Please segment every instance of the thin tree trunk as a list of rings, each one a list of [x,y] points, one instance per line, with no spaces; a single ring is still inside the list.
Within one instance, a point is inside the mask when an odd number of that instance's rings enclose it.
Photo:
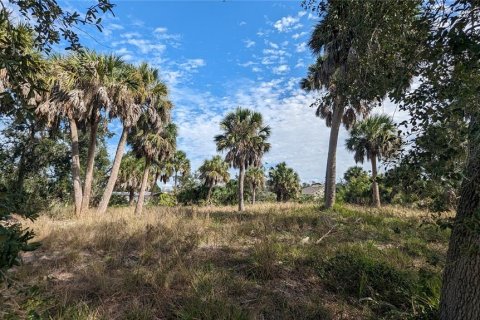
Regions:
[[[174,182],[174,193],[176,196],[177,192],[177,172],[175,169]]]
[[[78,132],[76,120],[70,118],[70,129],[72,144],[71,148],[72,148],[71,152],[72,162],[72,174],[74,194],[75,214],[81,214],[82,194],[82,185],[80,175],[80,166],[79,147]]]
[[[452,320],[456,319],[469,320],[480,319],[480,234],[479,230],[480,220],[480,116],[471,120],[469,131],[469,151],[468,160],[460,192],[460,199],[450,240],[444,272],[440,304],[440,320]]]
[[[240,165],[239,180],[238,193],[239,207],[239,211],[243,211],[245,210],[244,201],[244,185],[245,169],[245,165],[242,161],[241,167]]]
[[[145,194],[146,187],[148,183],[148,179],[150,166],[150,161],[146,160],[145,168],[144,170],[142,182],[137,202],[135,210],[135,215],[139,215],[142,213],[143,209]]]
[[[209,205],[210,201],[213,187],[213,183],[212,185],[210,185],[208,190],[207,197],[207,202]]]
[[[27,161],[27,154],[33,154],[35,146],[35,125],[33,121],[30,125],[30,133],[28,143],[28,145],[23,148],[21,156],[19,163],[17,177],[16,184],[15,188],[17,192],[23,193],[24,183],[27,171],[26,165]]]
[[[129,206],[133,206],[134,203],[135,191],[133,187],[131,187],[129,191]]]
[[[336,155],[338,139],[339,131],[344,110],[344,106],[342,102],[337,102],[335,108],[332,121],[331,132],[330,130],[329,147],[327,161],[326,177],[325,188],[325,198],[324,200],[326,208],[330,208],[334,205],[335,201],[336,185]]]
[[[379,188],[377,180],[377,158],[376,154],[371,156],[372,174],[372,181],[373,203],[375,207],[379,208],[381,205],[379,190]]]
[[[117,148],[116,153],[110,175],[109,179],[105,188],[105,190],[98,208],[97,212],[101,214],[105,213],[107,209],[119,172],[121,161],[123,156],[128,134],[128,128],[124,127]]]
[[[255,204],[256,198],[256,188],[254,187],[252,187],[252,204]]]
[[[96,146],[96,141],[99,123],[99,119],[95,119],[93,123],[92,123],[90,127],[89,148],[88,146],[87,163],[86,172],[84,184],[82,204],[82,212],[83,212],[89,209],[90,200],[93,180],[94,166]]]

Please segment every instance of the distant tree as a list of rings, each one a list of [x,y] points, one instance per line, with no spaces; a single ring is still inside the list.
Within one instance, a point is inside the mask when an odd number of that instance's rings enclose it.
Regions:
[[[220,156],[216,155],[210,160],[205,160],[198,170],[200,174],[199,178],[203,181],[208,190],[206,202],[207,201],[208,204],[211,200],[211,196],[213,187],[219,183],[225,183],[229,181],[230,177],[228,170],[228,164]]]
[[[397,96],[407,87],[419,62],[417,57],[418,45],[426,36],[425,28],[418,14],[420,9],[421,1],[417,0],[398,1],[390,0],[347,1],[341,0],[307,0],[303,1],[305,7],[318,13],[320,21],[315,27],[309,42],[309,46],[317,57],[316,62],[309,68],[307,76],[301,83],[301,87],[308,91],[317,91],[321,96],[312,106],[317,108],[317,115],[326,119],[326,124],[331,127],[327,163],[325,190],[325,205],[328,209],[333,206],[335,200],[336,172],[336,151],[340,124],[343,122],[347,128],[354,124],[357,117],[364,116],[376,104],[382,101],[386,95]]]
[[[370,160],[372,168],[372,193],[373,203],[376,207],[380,207],[381,203],[377,177],[377,159],[380,160],[391,157],[400,150],[402,142],[398,133],[398,129],[391,118],[385,115],[374,115],[354,125],[346,142],[346,146],[348,150],[354,152],[354,156],[355,162],[363,163],[365,159]]]
[[[173,157],[170,162],[170,164],[173,170],[174,182],[174,192],[176,193],[179,174],[180,174],[180,177],[186,177],[190,172],[190,162],[186,155],[187,154],[183,151],[180,150],[176,151]]]
[[[371,179],[367,172],[360,167],[356,166],[348,168],[343,177],[345,181],[342,187],[343,198],[346,202],[358,204],[365,204],[370,202],[371,196]]]
[[[287,167],[286,163],[282,162],[273,168],[270,168],[269,173],[268,185],[271,189],[277,196],[277,201],[287,201],[293,198],[296,198],[301,189],[300,184],[300,180],[298,174],[291,168]]]
[[[176,126],[173,124],[167,124],[162,128],[158,128],[152,127],[152,123],[148,120],[142,121],[141,118],[140,124],[135,131],[132,137],[132,148],[139,158],[140,157],[145,158],[145,163],[142,180],[137,203],[135,210],[135,214],[138,215],[142,213],[145,193],[149,179],[149,172],[152,162],[156,161],[160,162],[164,161],[175,152],[176,142]]]
[[[261,167],[250,167],[246,172],[246,177],[245,175],[246,183],[250,185],[251,190],[252,194],[252,204],[255,204],[256,196],[256,191],[263,188],[265,184],[265,173],[263,168]]]
[[[228,113],[219,125],[223,133],[214,137],[218,151],[227,151],[225,161],[235,168],[239,169],[238,197],[239,203],[239,211],[244,211],[244,187],[245,171],[250,165],[257,166],[261,163],[262,155],[270,150],[270,143],[266,142],[270,134],[270,127],[263,125],[262,114],[247,109],[237,108],[235,112]]]
[[[129,194],[129,206],[133,206],[135,197],[135,192],[140,189],[142,180],[142,175],[144,171],[144,167],[145,163],[142,159],[137,158],[131,151],[122,158],[122,162],[120,168],[118,177],[117,184],[121,189],[126,190]]]

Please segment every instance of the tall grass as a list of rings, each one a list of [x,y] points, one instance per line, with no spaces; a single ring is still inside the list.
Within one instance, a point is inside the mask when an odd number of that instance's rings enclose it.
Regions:
[[[78,217],[71,215],[67,209],[44,214],[34,223],[23,221],[34,229],[42,246],[39,250],[24,255],[24,264],[10,273],[11,278],[17,280],[11,288],[1,288],[0,318],[69,319],[333,319],[401,318],[434,314],[438,296],[437,284],[443,264],[448,233],[426,222],[429,213],[390,207],[375,209],[344,205],[328,211],[321,211],[315,204],[264,204],[260,203],[239,214],[234,207],[150,207],[140,216],[133,215],[133,208],[112,208],[102,217],[92,212]]]

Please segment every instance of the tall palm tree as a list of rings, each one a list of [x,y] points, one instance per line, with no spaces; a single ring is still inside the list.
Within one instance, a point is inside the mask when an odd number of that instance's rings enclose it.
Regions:
[[[346,142],[346,148],[354,153],[354,158],[356,163],[363,163],[365,158],[371,161],[372,171],[372,182],[373,204],[377,207],[381,206],[379,190],[377,179],[377,159],[387,158],[393,155],[401,147],[401,140],[398,134],[398,129],[391,118],[385,115],[374,115],[354,125]]]
[[[46,96],[44,101],[37,106],[35,113],[46,120],[47,125],[51,126],[62,119],[66,119],[69,124],[71,140],[72,175],[74,195],[75,213],[80,215],[82,202],[82,183],[80,175],[81,170],[79,150],[79,146],[78,123],[84,120],[87,114],[87,108],[85,104],[85,92],[77,88],[78,78],[81,73],[81,67],[75,59],[70,56],[66,57],[58,56],[53,56],[50,60],[50,75],[46,80],[49,92]]]
[[[346,68],[339,56],[341,52],[325,50],[324,55],[319,57],[314,65],[309,66],[307,77],[303,79],[300,84],[301,88],[308,92],[315,91],[328,90],[330,94],[329,99],[318,100],[311,105],[316,108],[316,116],[325,119],[326,125],[331,128],[330,133],[326,172],[325,179],[325,207],[329,208],[332,207],[335,201],[336,185],[336,153],[338,141],[339,130],[342,122],[347,130],[353,126],[359,117],[365,117],[371,109],[364,103],[346,104],[341,92],[336,85],[336,78],[344,76]],[[317,39],[320,27],[318,25],[310,41],[310,45],[315,53],[318,49],[318,46],[333,48],[338,45],[333,38],[333,44],[319,44]]]
[[[239,201],[239,211],[244,211],[244,186],[245,170],[252,165],[256,166],[260,165],[263,154],[269,151],[271,145],[266,141],[270,135],[270,128],[264,125],[262,115],[257,112],[242,108],[237,108],[236,111],[228,113],[219,125],[223,133],[214,137],[218,151],[227,151],[225,161],[235,168],[239,169],[238,199]]]
[[[208,192],[206,201],[210,204],[211,195],[213,187],[219,183],[223,182],[224,183],[228,182],[230,178],[230,175],[228,171],[228,164],[220,156],[216,155],[210,160],[206,159],[199,169],[200,174],[200,178],[208,188]]]
[[[128,152],[122,159],[120,170],[118,176],[117,184],[120,188],[129,192],[129,205],[132,206],[134,202],[135,193],[141,186],[142,176],[144,169],[144,161],[137,158],[132,152]]]
[[[117,87],[124,85],[124,78],[122,74],[123,69],[127,67],[126,63],[119,56],[113,55],[102,55],[90,50],[85,50],[73,56],[82,69],[82,74],[78,79],[77,87],[85,92],[86,99],[87,113],[85,118],[89,128],[89,142],[85,172],[85,177],[83,189],[82,212],[89,209],[92,186],[94,166],[98,127],[101,120],[102,111],[109,113],[112,103],[119,102],[115,100]]]
[[[423,19],[419,19],[418,14],[422,2],[416,0],[394,1],[353,1],[331,0],[327,2],[310,1],[305,5],[312,9],[318,9],[321,20],[315,27],[309,42],[309,46],[317,57],[316,63],[310,68],[307,76],[300,85],[307,90],[320,90],[323,96],[314,104],[317,108],[317,114],[325,118],[331,127],[326,175],[325,202],[326,207],[330,207],[334,204],[336,179],[336,152],[339,128],[342,122],[347,126],[354,125],[356,115],[363,115],[372,107],[384,99],[387,94],[398,99],[403,91],[408,87],[418,65],[419,48],[418,43],[423,41],[426,36]]]
[[[123,125],[122,133],[119,140],[109,179],[97,211],[102,214],[106,212],[117,178],[120,165],[122,159],[129,134],[139,120],[141,115],[147,116],[151,118],[151,122],[158,128],[168,121],[170,116],[171,103],[165,100],[167,93],[167,89],[164,83],[159,80],[159,75],[157,70],[150,67],[145,63],[136,68],[130,66],[124,69],[121,73],[124,80],[123,85],[117,87],[115,93],[115,101],[109,113],[111,118],[116,118],[120,119]],[[156,107],[161,103],[161,108]]]
[[[265,183],[265,176],[264,169],[261,167],[250,167],[246,172],[246,177],[245,175],[246,183],[250,185],[252,193],[252,204],[255,204],[256,198],[256,190],[260,188],[260,189],[264,187]]]
[[[176,126],[173,124],[167,124],[162,128],[156,128],[147,120],[143,121],[140,119],[141,125],[137,126],[131,139],[132,143],[132,148],[137,155],[137,156],[145,158],[145,164],[142,181],[137,203],[135,210],[135,214],[142,214],[145,192],[149,178],[149,172],[152,162],[163,162],[175,152],[176,142]]]

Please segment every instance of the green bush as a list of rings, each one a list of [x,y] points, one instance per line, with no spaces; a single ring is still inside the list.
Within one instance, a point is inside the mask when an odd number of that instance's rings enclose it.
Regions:
[[[176,205],[177,204],[177,200],[175,196],[176,195],[165,193],[161,193],[157,195],[156,195],[150,200],[150,204],[157,206],[161,206],[172,207]]]

